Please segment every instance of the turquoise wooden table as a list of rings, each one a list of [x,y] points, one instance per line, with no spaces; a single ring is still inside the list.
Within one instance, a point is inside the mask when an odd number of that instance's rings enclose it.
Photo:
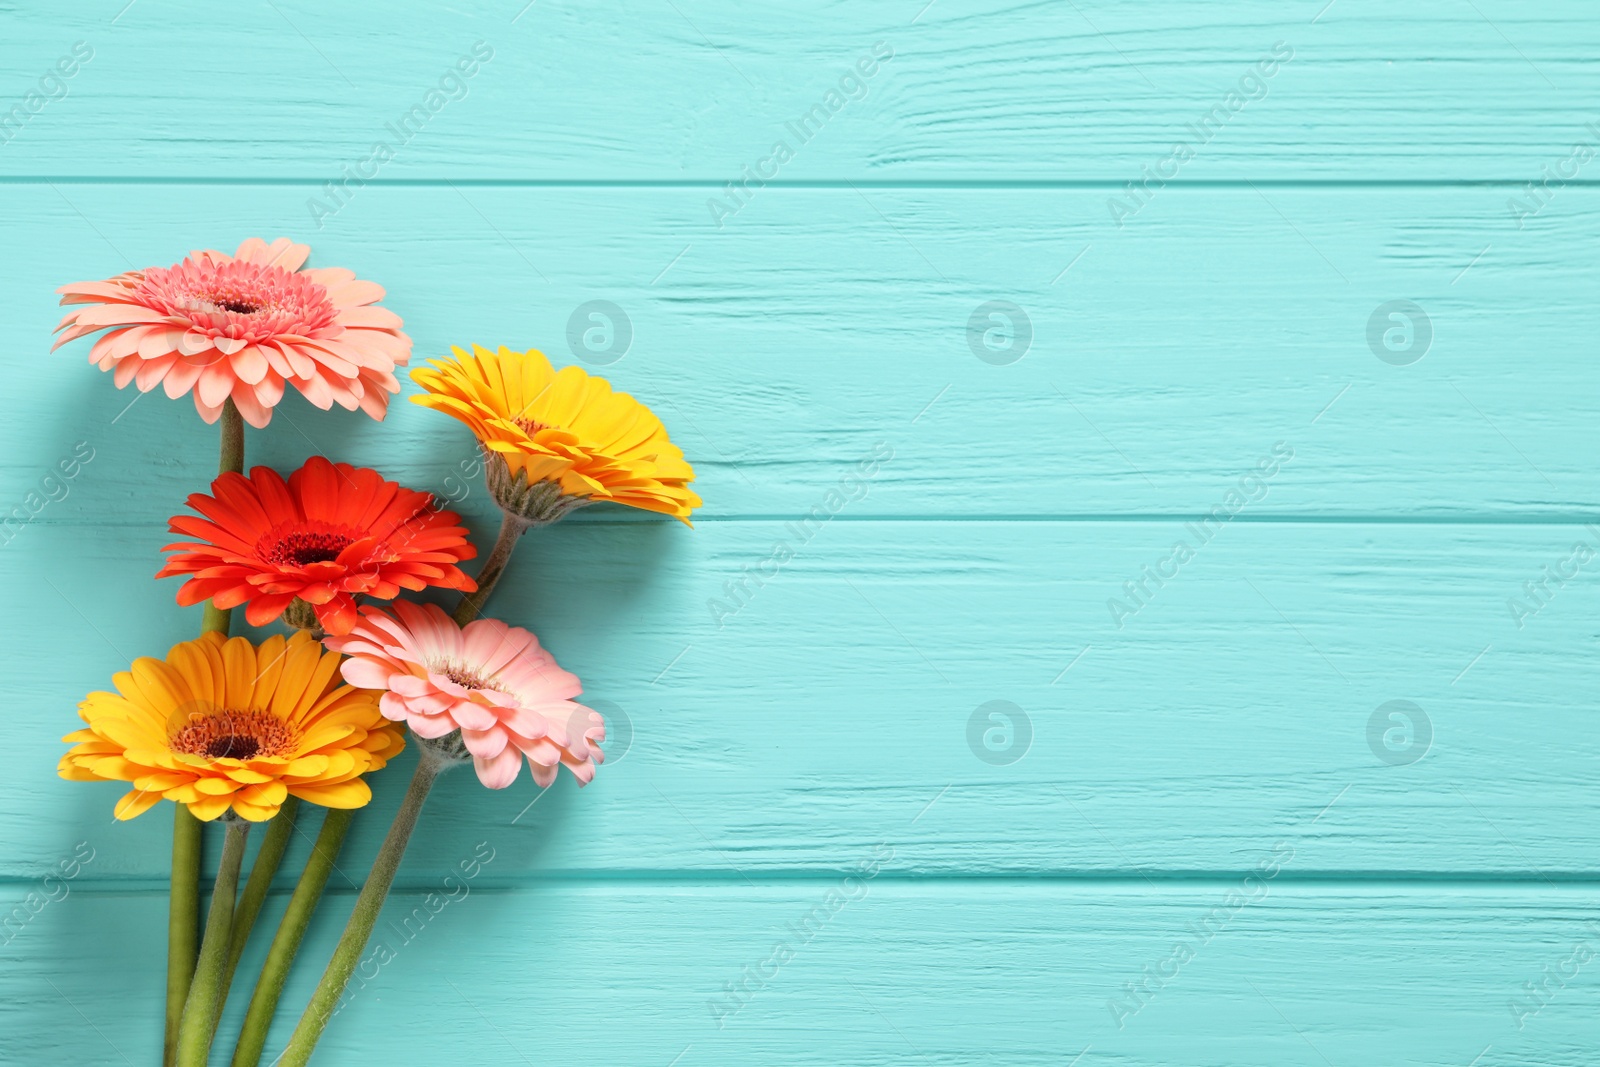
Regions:
[[[540,0],[452,6],[95,0],[11,5],[0,16],[0,327],[6,754],[0,819],[0,1063],[148,1064],[161,1045],[169,817],[113,822],[114,785],[68,785],[54,775],[77,700],[130,660],[194,635],[199,617],[153,577],[168,515],[213,476],[216,438],[188,406],[119,390],[84,362],[87,341],[48,354],[55,286],[283,234],[385,286],[422,359],[471,342],[541,348],[651,402],[698,469],[696,528],[597,507],[538,535],[497,597],[497,615],[530,622],[612,721],[611,755],[592,787],[490,791],[446,778],[407,854],[373,962],[319,1049],[317,1064],[708,1064],[1593,1065],[1600,1040],[1600,741],[1600,473],[1595,466],[1600,272],[1600,16],[1581,0],[997,3],[975,0],[788,5],[666,0],[600,6]],[[449,495],[485,545],[496,523],[461,426],[404,402],[381,425],[289,397],[248,457],[286,470],[319,451]],[[355,826],[284,1002],[303,1005],[410,773],[407,752]],[[266,914],[274,922],[318,823],[308,812]],[[430,891],[452,896],[426,923],[403,921]],[[444,879],[486,853],[475,879]]]

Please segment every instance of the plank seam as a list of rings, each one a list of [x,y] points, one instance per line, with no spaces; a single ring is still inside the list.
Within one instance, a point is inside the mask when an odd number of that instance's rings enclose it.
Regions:
[[[1050,189],[1123,192],[1126,179],[862,179],[771,179],[762,188],[839,190],[868,189],[893,190],[951,190]],[[1381,191],[1403,188],[1434,189],[1523,189],[1529,182],[1526,176],[1476,179],[1290,179],[1259,178],[1170,180],[1162,189],[1227,189],[1246,191],[1256,188],[1297,189],[1369,189]],[[631,179],[564,177],[540,179],[490,178],[374,178],[363,181],[363,188],[437,188],[445,191],[454,187],[509,188],[722,189],[727,185],[726,178]],[[155,175],[151,176],[104,175],[13,175],[0,175],[0,185],[53,185],[270,186],[320,188],[328,183],[327,177],[278,176],[268,177]],[[1565,180],[1562,188],[1600,188],[1600,179],[1575,178]]]

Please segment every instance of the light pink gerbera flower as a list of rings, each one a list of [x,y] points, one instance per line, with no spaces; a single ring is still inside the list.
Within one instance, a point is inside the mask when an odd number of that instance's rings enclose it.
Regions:
[[[458,729],[480,779],[489,788],[502,789],[514,782],[525,756],[534,779],[542,788],[554,782],[560,765],[566,765],[582,785],[591,781],[604,753],[596,746],[606,738],[601,714],[571,700],[582,692],[578,677],[560,668],[531,632],[493,619],[478,618],[461,628],[438,606],[394,602],[395,618],[372,605],[361,608],[362,618],[347,636],[327,638],[325,646],[348,657],[340,667],[345,680],[356,687],[383,691],[379,709],[388,719],[407,722],[420,738],[441,738]]]
[[[100,330],[110,330],[96,341],[88,358],[102,370],[114,370],[118,389],[133,381],[145,393],[161,384],[171,399],[191,391],[204,421],[214,423],[230,396],[245,420],[257,428],[266,427],[287,383],[324,411],[336,402],[350,411],[359,407],[377,420],[385,416],[389,395],[400,390],[393,370],[408,363],[411,346],[399,316],[377,305],[385,289],[342,268],[301,269],[311,249],[282,237],[269,244],[251,237],[231,256],[212,250],[198,251],[172,267],[131,271],[106,280],[63,285],[61,304],[87,305],[68,312],[55,331],[63,331],[53,347]]]

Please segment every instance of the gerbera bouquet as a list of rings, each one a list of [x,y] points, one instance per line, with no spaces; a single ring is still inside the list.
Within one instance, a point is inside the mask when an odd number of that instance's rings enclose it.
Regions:
[[[523,533],[590,504],[607,501],[688,520],[700,500],[689,487],[694,473],[651,410],[575,366],[556,370],[539,351],[461,349],[411,376],[424,391],[412,399],[466,423],[483,452],[486,486],[503,515],[495,546],[472,578],[459,566],[477,555],[458,516],[431,497],[366,470],[315,455],[287,476],[263,466],[244,473],[244,423],[265,430],[288,385],[325,410],[335,403],[382,420],[412,346],[379,286],[340,268],[305,269],[308,246],[251,238],[232,255],[200,250],[179,263],[63,287],[59,344],[103,330],[88,358],[123,386],[190,395],[206,423],[221,422],[221,473],[169,522],[176,541],[157,577],[179,576],[178,605],[206,604],[201,635],[134,663],[84,700],[58,772],[68,780],[128,782],[113,814],[125,821],[172,800],[174,821],[164,1066],[205,1067],[239,962],[304,803],[326,809],[315,846],[268,950],[232,1054],[233,1067],[258,1065],[284,983],[353,817],[373,799],[366,778],[403,751],[408,731],[417,753],[412,781],[325,971],[277,1064],[304,1065],[333,1013],[369,938],[430,790],[442,771],[470,763],[488,788],[507,789],[526,766],[537,788],[549,787],[564,765],[581,786],[594,778],[607,732],[602,716],[578,701],[583,689],[526,628],[479,616]],[[199,921],[200,852],[206,823],[222,824],[223,849],[202,936]],[[431,589],[460,592],[454,611],[400,597]],[[245,884],[240,886],[247,834],[259,823],[266,834]],[[253,627],[283,626],[289,633],[229,637],[234,609]]]

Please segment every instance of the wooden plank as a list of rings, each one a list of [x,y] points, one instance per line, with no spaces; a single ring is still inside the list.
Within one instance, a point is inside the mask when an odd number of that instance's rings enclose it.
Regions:
[[[0,65],[3,111],[14,111],[0,165],[4,175],[301,179],[300,200],[328,180],[694,180],[706,186],[694,205],[751,167],[778,180],[1095,180],[1119,189],[1154,169],[1178,180],[1357,179],[1540,181],[1592,135],[1600,27],[1581,0],[1523,6],[1508,0],[1283,4],[1252,0],[1217,9],[1178,2],[1011,6],[999,2],[863,5],[837,1],[775,12],[723,0],[686,5],[629,2],[601,13],[573,2],[430,10],[289,0],[217,19],[197,0],[125,10],[117,0],[63,10],[35,5],[10,12]],[[1195,153],[1173,171],[1176,143]],[[93,57],[74,65],[74,43]],[[858,61],[872,76],[851,82]],[[789,124],[815,116],[803,134]],[[772,154],[782,140],[793,158]]]
[[[504,892],[476,888],[439,868],[432,905],[420,893],[392,899],[358,983],[318,1049],[318,1064],[447,1063],[464,1055],[489,1063],[741,1064],[1068,1063],[1315,1065],[1378,1062],[1437,1067],[1534,1063],[1578,1067],[1592,1063],[1596,888],[1297,885],[1287,875],[1251,883],[1073,885],[1044,883],[908,884],[890,879],[763,886],[544,886]],[[7,1062],[145,1063],[158,1045],[165,903],[158,894],[82,893],[48,905],[0,956]],[[287,1036],[351,898],[339,893],[325,900],[268,1046],[269,1059]],[[1549,981],[1538,1010],[1514,1015],[1512,1004],[1535,1005],[1523,983]],[[237,1027],[237,1002],[219,1030],[223,1046]],[[1134,1011],[1129,983],[1147,990]],[[735,1000],[724,987],[741,983],[748,992]]]
[[[831,521],[803,544],[778,522],[707,523],[692,531],[655,524],[560,524],[529,538],[490,610],[533,627],[625,729],[596,784],[581,793],[565,780],[542,800],[530,782],[493,794],[464,772],[440,787],[414,851],[425,865],[482,827],[539,845],[519,877],[826,871],[894,827],[904,869],[921,874],[1087,875],[1240,871],[1278,836],[1304,834],[1304,871],[1568,877],[1596,872],[1600,827],[1591,773],[1600,664],[1592,654],[1596,529],[1533,525],[1255,523],[1222,527],[1203,544],[1184,523]],[[103,855],[89,876],[159,884],[170,821],[156,814],[113,827],[110,812],[121,787],[62,783],[53,774],[75,701],[139,654],[157,654],[196,631],[199,613],[173,607],[173,583],[148,581],[164,534],[153,528],[59,526],[0,556],[0,573],[28,614],[11,628],[13,801],[0,810],[0,874],[36,878],[84,836]],[[378,797],[351,844],[354,870],[364,869],[409,774],[409,756],[376,777]],[[1577,572],[1531,598],[1522,583],[1543,581],[1548,569]],[[1172,572],[1180,539],[1194,555],[1158,586],[1144,570]],[[780,568],[765,562],[786,538],[796,553]]]
[[[1492,189],[1173,190],[1119,232],[1103,221],[1099,194],[1083,190],[771,190],[726,232],[706,237],[691,191],[541,189],[370,189],[314,248],[315,262],[347,265],[382,283],[416,341],[417,361],[469,342],[539,345],[569,363],[568,322],[591,299],[623,307],[635,337],[624,359],[595,369],[654,405],[696,465],[707,518],[797,516],[820,502],[882,442],[894,449],[851,516],[1195,516],[1209,512],[1282,441],[1295,454],[1243,516],[1573,519],[1600,514],[1600,474],[1589,460],[1600,381],[1579,358],[1600,325],[1594,300],[1600,266],[1569,254],[1600,235],[1600,193],[1574,189],[1518,232]],[[0,223],[0,236],[31,253],[0,264],[0,284],[20,297],[0,308],[0,331],[22,346],[0,428],[0,499],[15,507],[80,440],[97,455],[67,499],[41,509],[41,521],[161,520],[212,476],[216,432],[159,393],[139,401],[84,364],[87,339],[45,359],[55,284],[179,257],[189,246],[296,230],[297,195],[283,188],[29,187],[10,190],[18,209]],[[358,414],[323,415],[292,396],[266,434],[250,434],[250,458],[292,468],[313,450],[380,468],[407,483],[445,493],[473,446],[458,424],[401,402],[383,427]],[[1424,357],[1405,366],[1383,360],[1368,343],[1369,322],[1405,334],[1378,310],[1396,299],[1416,302],[1429,322]],[[982,336],[981,308],[998,299],[1025,308],[1034,338],[1021,361],[996,366]]]

